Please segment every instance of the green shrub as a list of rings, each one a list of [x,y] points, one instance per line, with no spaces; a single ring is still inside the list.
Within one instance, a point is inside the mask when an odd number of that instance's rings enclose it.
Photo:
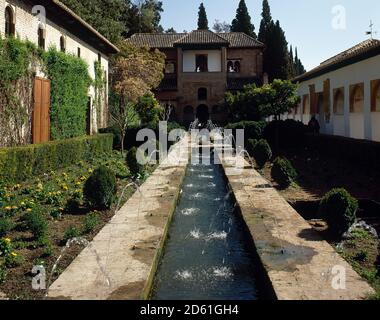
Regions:
[[[325,218],[329,226],[329,229],[338,236],[340,236],[347,231],[350,227],[356,220],[356,213],[358,209],[358,201],[349,194],[346,190],[341,188],[337,188],[332,190],[325,195],[321,201],[320,206],[320,211]]]
[[[15,253],[16,252],[12,252],[11,254],[6,255],[5,260],[5,266],[8,268],[14,268],[19,266],[23,263],[24,259],[20,255]]]
[[[91,84],[91,78],[88,71],[88,65],[80,58],[57,51],[55,48],[50,48],[44,55],[47,75],[51,81],[51,108],[50,112],[51,128],[51,135],[54,140],[59,139],[65,139],[86,134],[86,116],[88,101],[88,89]]]
[[[271,159],[272,155],[272,151],[269,145],[266,140],[263,139],[258,141],[253,150],[253,155],[256,162],[259,167],[261,168]]]
[[[0,237],[2,237],[6,235],[7,233],[13,229],[14,225],[10,219],[6,217],[0,217]]]
[[[254,149],[255,147],[258,142],[258,140],[254,139],[248,139],[247,146],[247,151],[251,157],[252,155],[253,157]]]
[[[86,136],[63,140],[49,142],[44,144],[30,145],[21,147],[7,148],[0,149],[0,180],[9,183],[17,183],[31,177],[43,174],[51,171],[60,169],[77,163],[82,160],[88,160],[101,154],[112,151],[112,134],[99,134],[92,136]]]
[[[86,234],[90,233],[100,224],[100,220],[97,213],[93,212],[91,212],[84,218],[83,225],[83,233]]]
[[[271,174],[272,178],[276,181],[281,188],[286,188],[290,186],[292,182],[294,182],[297,176],[297,172],[296,171],[289,160],[285,158],[278,157],[275,160],[272,167]]]
[[[90,206],[90,207],[100,209],[109,209],[112,205],[115,199],[117,188],[115,173],[103,165],[93,172],[86,182],[84,186],[83,193],[85,198]]]
[[[74,226],[70,226],[70,227],[66,229],[64,235],[64,239],[62,239],[66,242],[71,239],[80,237],[81,235],[80,231],[75,227]]]
[[[254,139],[258,140],[263,138],[263,133],[265,128],[267,124],[265,121],[242,121],[240,122],[228,124],[225,128],[226,129],[231,129],[233,132],[234,137],[236,137],[236,130],[239,129],[243,129],[244,131],[245,142],[246,142],[250,139]]]
[[[42,213],[38,211],[31,211],[33,212],[26,213],[23,218],[26,228],[30,231],[31,231],[35,239],[39,241],[43,241],[46,239],[47,235],[48,227],[48,223],[46,219]]]
[[[136,147],[132,147],[128,152],[126,156],[126,162],[128,167],[130,171],[133,176],[137,176],[139,174],[143,173],[144,169],[144,166],[139,163],[138,164],[137,158],[138,154],[140,151]]]

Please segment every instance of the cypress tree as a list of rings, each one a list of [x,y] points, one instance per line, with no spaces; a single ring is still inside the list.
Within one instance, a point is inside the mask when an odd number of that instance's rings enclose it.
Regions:
[[[269,5],[268,0],[263,0],[262,19],[260,24],[260,28],[258,38],[258,40],[264,43],[266,42],[266,39],[268,31],[272,22],[273,22]]]
[[[207,30],[209,29],[208,25],[208,21],[206,11],[203,3],[201,3],[199,8],[198,17],[198,30]]]
[[[234,32],[243,32],[252,37],[257,38],[257,37],[254,31],[255,29],[254,25],[251,22],[251,18],[249,14],[248,9],[244,0],[240,0],[240,2],[236,13],[236,17],[232,22],[231,31]]]

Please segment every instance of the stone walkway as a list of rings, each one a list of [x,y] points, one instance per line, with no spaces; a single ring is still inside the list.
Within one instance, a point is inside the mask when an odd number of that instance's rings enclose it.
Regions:
[[[231,157],[226,157],[223,164],[226,174],[258,251],[259,256],[268,274],[278,299],[283,300],[353,300],[364,299],[375,292],[330,245],[320,237],[318,233],[305,221],[267,181],[246,162],[244,169],[237,170]],[[334,279],[333,270],[341,273],[345,270],[346,288],[342,290],[335,290],[332,285]]]
[[[147,298],[151,288],[153,279],[167,233],[169,224],[177,202],[188,162],[188,138],[186,137],[176,145],[170,155],[147,180],[105,227],[100,232],[91,243],[73,262],[50,288],[49,297],[53,299],[76,299],[119,300]]]

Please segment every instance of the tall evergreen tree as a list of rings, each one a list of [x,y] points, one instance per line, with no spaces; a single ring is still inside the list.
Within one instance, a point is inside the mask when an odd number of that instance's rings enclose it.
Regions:
[[[266,40],[267,34],[272,22],[273,22],[269,5],[268,0],[263,0],[262,19],[260,24],[260,28],[258,38],[258,40],[264,43],[266,43]]]
[[[266,54],[264,58],[266,62],[264,65],[270,81],[271,82],[275,79],[289,79],[289,71],[288,67],[289,63],[289,59],[288,44],[286,40],[285,34],[283,30],[280,25],[279,21],[277,19],[276,23],[272,22],[269,28],[267,36],[266,50]]]
[[[295,76],[298,76],[306,72],[306,68],[305,70],[304,66],[298,56],[298,51],[296,47],[295,52],[294,66],[295,70]]]
[[[207,30],[209,29],[208,25],[208,21],[206,11],[203,3],[201,3],[199,8],[198,17],[198,30]]]
[[[232,21],[231,30],[233,32],[243,32],[252,37],[257,38],[255,31],[254,33],[255,28],[251,21],[251,18],[249,14],[248,9],[244,0],[240,0],[240,1],[236,14],[236,18]]]

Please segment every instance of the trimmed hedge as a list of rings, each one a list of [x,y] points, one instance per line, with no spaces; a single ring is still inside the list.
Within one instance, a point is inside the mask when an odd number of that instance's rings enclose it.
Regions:
[[[42,144],[30,145],[19,147],[0,149],[0,182],[4,182],[8,183],[19,182],[35,175],[39,175],[45,173],[72,165],[82,160],[88,160],[100,154],[112,151],[113,138],[112,134],[100,134],[92,136],[86,136],[63,140],[54,141]]]
[[[319,135],[306,134],[306,140],[307,146],[312,150],[318,151],[319,153],[333,157],[343,161],[347,161],[355,165],[359,165],[368,168],[377,172],[380,170],[380,143],[367,140],[360,140],[351,138],[321,134]]]
[[[263,168],[268,161],[272,158],[272,151],[270,146],[266,140],[264,139],[260,139],[255,145],[253,149],[253,156],[259,168]]]
[[[276,181],[281,188],[288,188],[291,184],[291,183],[295,181],[297,177],[297,173],[292,164],[288,159],[280,157],[279,157],[274,160],[273,166],[271,170],[271,174],[272,178]]]
[[[276,146],[276,137],[277,135],[279,147],[303,147],[305,144],[305,136],[308,131],[308,127],[301,122],[291,119],[285,120],[276,120],[269,123],[265,128],[263,134],[264,137],[272,147]]]
[[[264,130],[267,125],[267,122],[263,121],[257,121],[259,122],[251,121],[242,121],[240,122],[228,124],[225,128],[226,129],[232,129],[234,137],[236,137],[236,130],[239,129],[244,129],[244,134],[245,142],[246,142],[250,139],[254,139],[258,140],[263,138],[263,134]]]
[[[352,225],[356,219],[356,213],[359,207],[358,202],[355,198],[350,195],[345,189],[341,188],[336,188],[327,193],[323,198],[320,203],[320,212],[325,218],[328,224],[329,228],[336,236],[340,236],[346,232]]]

